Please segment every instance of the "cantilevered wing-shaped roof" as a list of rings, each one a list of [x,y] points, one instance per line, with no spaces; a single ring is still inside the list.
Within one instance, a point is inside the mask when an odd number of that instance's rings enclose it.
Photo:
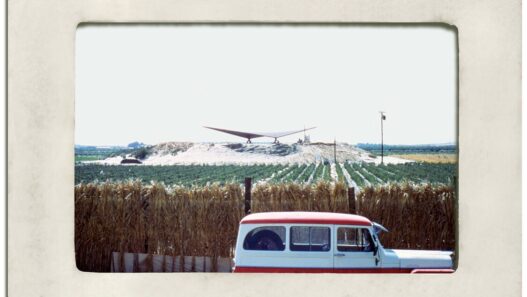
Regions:
[[[310,130],[316,128],[314,127],[303,129],[290,131],[278,132],[264,132],[260,133],[256,132],[247,132],[230,130],[218,128],[203,126],[206,128],[226,133],[246,138],[250,139],[255,138],[262,137],[266,137],[277,138],[290,135],[304,131]]]
[[[316,128],[314,127],[310,127],[312,128],[308,128],[299,130],[288,131],[280,132],[270,132],[260,133],[261,135],[269,137],[276,138],[282,137],[294,134],[305,131],[310,130]]]
[[[217,128],[204,126],[206,128],[222,132],[238,136],[250,139],[260,137],[266,136],[261,134],[255,133],[246,132],[230,130]]]

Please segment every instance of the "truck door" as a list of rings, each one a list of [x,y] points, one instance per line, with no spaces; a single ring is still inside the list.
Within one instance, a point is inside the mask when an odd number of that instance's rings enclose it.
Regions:
[[[334,228],[334,268],[335,272],[375,272],[375,268],[379,267],[378,261],[374,255],[374,243],[368,228],[361,226],[335,225]]]
[[[333,272],[333,258],[332,239],[331,235],[333,227],[332,225],[293,225],[290,227],[289,244],[289,250],[285,252],[289,256],[287,260],[281,263],[281,265],[298,268],[294,272]]]

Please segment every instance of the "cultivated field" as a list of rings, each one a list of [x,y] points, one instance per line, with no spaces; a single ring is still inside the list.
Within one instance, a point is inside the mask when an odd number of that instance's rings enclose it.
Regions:
[[[325,164],[321,162],[309,164],[243,165],[187,165],[153,166],[144,165],[138,166],[105,165],[91,164],[81,164],[75,166],[75,184],[81,183],[112,181],[125,181],[131,179],[138,179],[145,183],[156,182],[161,182],[168,186],[174,185],[185,186],[203,186],[215,183],[222,185],[229,183],[243,183],[244,177],[252,177],[255,183],[313,183],[321,181],[342,181],[348,186],[353,186],[357,188],[361,188],[372,185],[382,185],[396,182],[433,183],[452,184],[457,168],[456,164],[442,164],[416,163],[377,165],[373,163],[349,163]]]

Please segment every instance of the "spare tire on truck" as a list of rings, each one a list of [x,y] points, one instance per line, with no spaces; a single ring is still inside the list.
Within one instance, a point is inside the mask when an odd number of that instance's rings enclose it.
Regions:
[[[261,230],[254,234],[248,241],[249,249],[254,250],[284,250],[284,245],[281,238],[274,232],[270,230]]]

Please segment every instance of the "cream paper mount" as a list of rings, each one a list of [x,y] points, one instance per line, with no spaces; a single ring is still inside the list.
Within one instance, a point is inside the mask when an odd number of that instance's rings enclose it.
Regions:
[[[474,296],[519,296],[521,292],[521,87],[521,1],[499,0],[455,0],[439,1],[407,0],[353,0],[281,1],[277,0],[173,1],[124,0],[116,1],[74,0],[70,1],[10,0],[8,4],[8,184],[8,296],[149,296],[153,294],[171,296]],[[74,246],[74,206],[73,202],[74,162],[75,46],[75,30],[80,23],[283,23],[288,24],[439,23],[457,27],[459,58],[459,109],[458,129],[459,141],[459,265],[455,274],[437,275],[367,275],[246,274],[242,275],[194,273],[169,274],[118,274],[81,272],[75,267]]]

